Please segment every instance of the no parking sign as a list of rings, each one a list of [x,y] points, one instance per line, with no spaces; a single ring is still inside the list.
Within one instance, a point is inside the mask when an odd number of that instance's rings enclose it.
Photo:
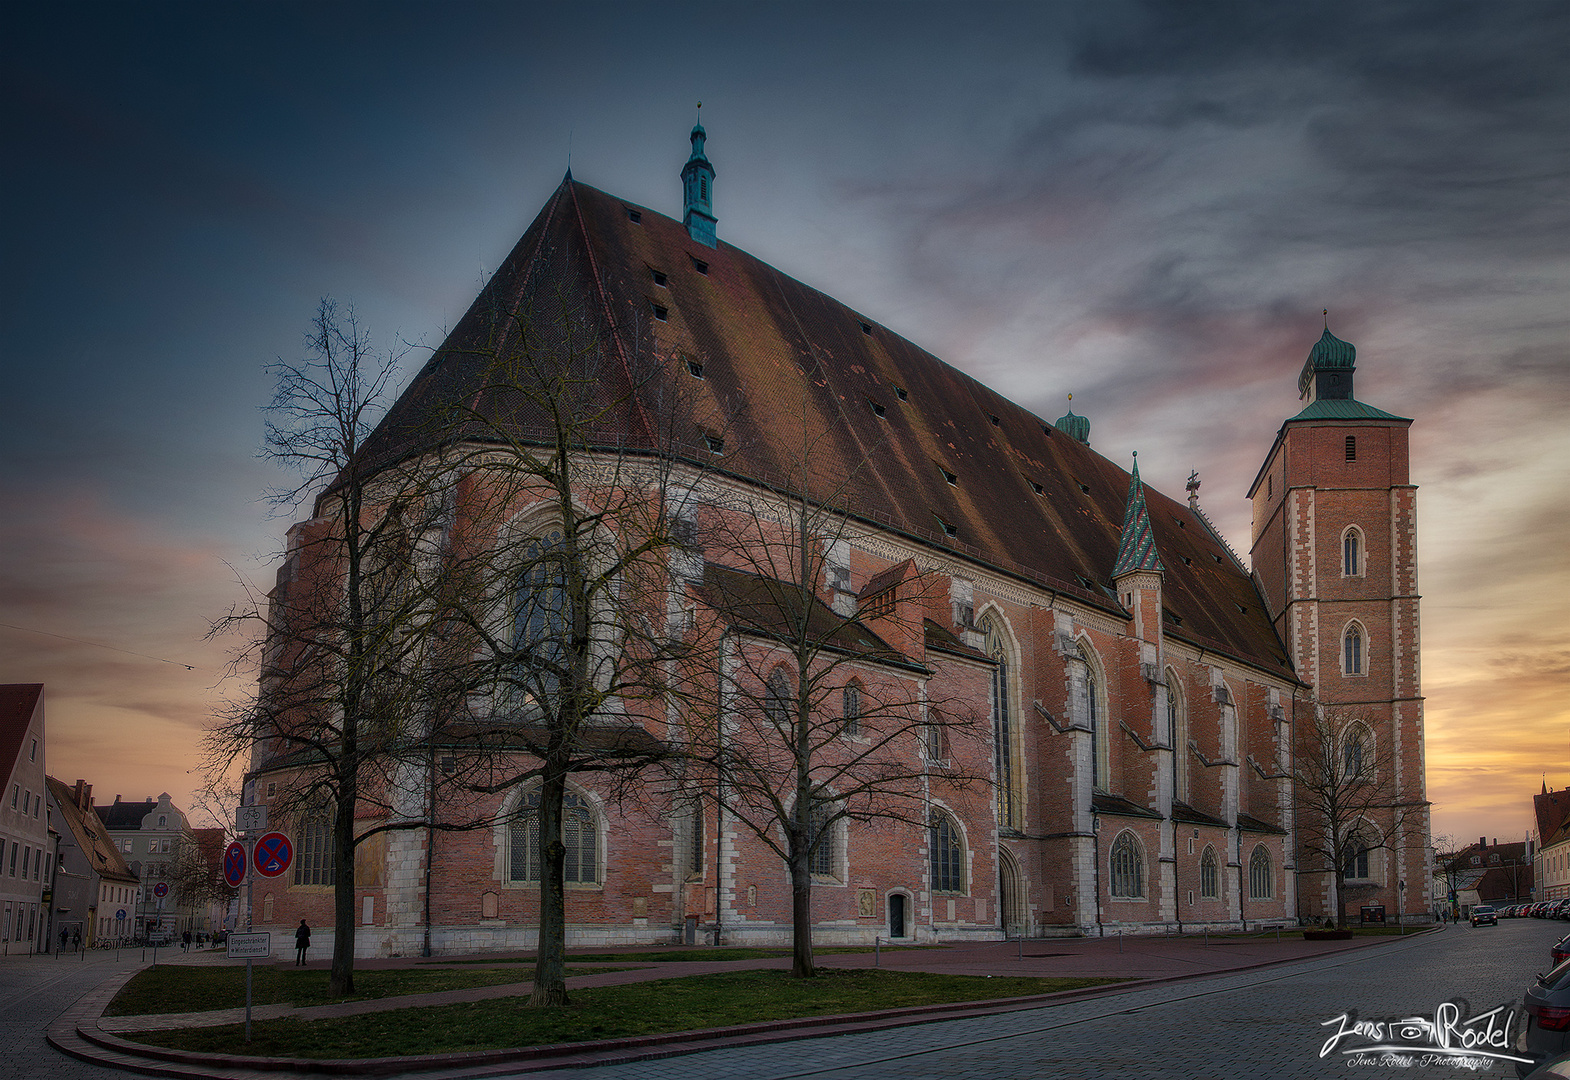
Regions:
[[[266,834],[257,841],[253,858],[253,863],[257,872],[265,877],[275,877],[284,873],[292,862],[293,852],[292,843],[283,833],[271,832]]]
[[[243,884],[246,873],[246,852],[243,844],[238,841],[233,841],[227,846],[224,856],[223,868],[225,881],[232,888],[238,888]]]

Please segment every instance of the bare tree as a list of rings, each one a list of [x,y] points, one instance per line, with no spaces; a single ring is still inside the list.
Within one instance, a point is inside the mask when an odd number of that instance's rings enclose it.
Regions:
[[[496,794],[525,784],[539,793],[531,808],[540,847],[528,856],[539,880],[539,933],[532,1006],[565,1005],[566,849],[562,836],[569,777],[600,773],[613,785],[635,782],[645,767],[670,756],[664,728],[686,692],[674,666],[687,649],[669,632],[676,588],[669,566],[678,515],[677,454],[670,425],[677,412],[669,366],[638,333],[638,315],[629,313],[616,337],[561,284],[574,278],[570,264],[536,275],[536,285],[512,297],[492,297],[483,334],[466,345],[467,393],[440,411],[438,429],[462,434],[441,451],[441,468],[463,478],[456,538],[447,554],[449,590],[440,605],[445,631],[458,646],[439,672],[447,707],[433,736],[453,762],[452,783],[473,794]]]
[[[923,657],[924,618],[934,581],[909,559],[871,580],[858,600],[850,595],[847,548],[855,529],[843,509],[844,482],[830,487],[830,498],[806,495],[821,484],[807,452],[782,489],[796,495],[751,494],[714,500],[699,531],[708,559],[698,591],[705,605],[692,656],[715,658],[717,666],[704,681],[715,687],[707,714],[694,708],[685,732],[685,785],[706,776],[697,789],[786,864],[792,885],[793,975],[814,976],[812,898],[814,873],[829,871],[835,835],[849,823],[931,827],[931,788],[953,789],[990,778],[964,749],[984,736],[983,718],[970,702],[933,695],[935,666]]]
[[[1316,706],[1310,719],[1297,725],[1293,775],[1298,804],[1297,821],[1302,869],[1317,869],[1333,876],[1333,902],[1339,927],[1347,925],[1346,904],[1355,890],[1347,882],[1370,877],[1369,858],[1380,851],[1395,851],[1405,842],[1422,841],[1427,803],[1402,800],[1396,778],[1395,763],[1387,741],[1373,739],[1374,720],[1350,707]]]
[[[417,573],[420,541],[441,527],[442,500],[431,497],[428,475],[417,469],[368,460],[363,446],[388,406],[401,355],[376,352],[354,313],[324,298],[313,320],[304,358],[272,364],[277,390],[267,410],[264,457],[296,475],[294,481],[269,493],[274,506],[290,514],[309,499],[311,517],[290,529],[287,553],[274,590],[264,596],[255,592],[214,624],[214,633],[236,632],[249,642],[236,660],[235,670],[259,673],[255,701],[242,701],[208,731],[208,773],[222,776],[237,762],[291,777],[274,807],[304,826],[322,820],[334,895],[334,939],[330,981],[333,994],[352,994],[355,929],[354,856],[357,846],[378,830],[357,828],[368,802],[380,805],[387,827],[419,827],[421,820],[402,821],[399,766],[422,743],[419,711],[435,621],[429,593]]]

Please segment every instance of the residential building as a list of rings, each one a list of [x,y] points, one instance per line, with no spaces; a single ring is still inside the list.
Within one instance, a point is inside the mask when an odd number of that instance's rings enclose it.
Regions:
[[[0,684],[0,773],[6,780],[0,795],[0,946],[5,952],[47,949],[48,905],[45,900],[49,821],[45,811],[45,729],[44,688],[42,684]]]
[[[54,892],[54,936],[64,929],[88,947],[101,943],[128,942],[135,940],[135,914],[140,894],[140,882],[124,861],[122,853],[93,807],[92,786],[79,779],[71,787],[52,777],[45,778],[55,827],[59,830],[60,842]]]
[[[117,794],[113,803],[96,809],[132,873],[136,874],[142,886],[132,929],[133,935],[167,937],[198,929],[202,915],[200,903],[185,903],[177,886],[177,870],[182,858],[193,857],[195,838],[185,814],[173,804],[169,793],[135,802],[126,802]],[[158,896],[160,884],[165,895]]]

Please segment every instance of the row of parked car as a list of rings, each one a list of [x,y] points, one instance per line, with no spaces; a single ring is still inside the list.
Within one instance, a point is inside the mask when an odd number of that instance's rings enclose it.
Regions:
[[[1498,918],[1526,917],[1560,919],[1570,922],[1570,897],[1495,908]]]

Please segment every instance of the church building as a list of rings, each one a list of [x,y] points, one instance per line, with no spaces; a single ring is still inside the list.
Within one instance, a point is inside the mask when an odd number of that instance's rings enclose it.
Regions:
[[[576,181],[569,172],[467,313],[388,412],[364,449],[365,461],[404,461],[437,451],[425,440],[442,410],[460,402],[471,423],[443,439],[477,442],[482,427],[518,445],[550,444],[536,404],[486,385],[498,310],[565,312],[604,349],[604,401],[581,451],[602,460],[659,462],[693,533],[667,559],[672,634],[713,626],[733,663],[757,672],[764,717],[787,695],[766,672],[791,639],[753,606],[777,586],[768,558],[703,538],[757,527],[777,539],[804,506],[833,527],[803,540],[804,623],[819,619],[837,680],[821,700],[840,729],[827,759],[852,762],[877,733],[863,702],[899,700],[957,717],[954,740],[916,735],[891,742],[920,813],[839,817],[812,853],[811,918],[817,943],[917,942],[1292,926],[1335,910],[1337,876],[1303,836],[1305,804],[1294,784],[1298,730],[1330,714],[1343,762],[1379,763],[1409,815],[1355,821],[1341,886],[1394,917],[1430,914],[1413,488],[1407,466],[1407,421],[1353,397],[1354,348],[1325,331],[1301,371],[1302,411],[1285,420],[1252,488],[1253,534],[1246,564],[1200,510],[1196,482],[1178,499],[1144,485],[1136,460],[1112,461],[1095,451],[1088,417],[1041,418],[859,312],[723,241],[701,125],[681,178],[685,206],[679,220]],[[792,882],[768,832],[748,831],[725,791],[664,792],[629,801],[611,778],[591,771],[569,778],[564,829],[568,944],[789,941]],[[484,795],[443,796],[434,766],[429,787],[355,827],[371,831],[389,814],[437,820],[480,797],[489,828],[387,830],[355,852],[359,955],[532,947],[538,927],[538,793],[525,785]],[[333,853],[328,829],[295,813],[296,869],[256,886],[255,925],[281,933],[306,918],[316,946],[330,941]],[[494,537],[521,528],[548,546],[560,528],[520,496],[502,508],[460,482],[445,512]],[[301,762],[262,742],[252,758],[248,800],[284,807]],[[273,604],[336,580],[301,565],[316,519],[296,525]],[[652,741],[679,742],[683,717],[632,710]],[[521,634],[543,583],[525,575],[507,602]],[[715,683],[721,729],[740,708]]]

